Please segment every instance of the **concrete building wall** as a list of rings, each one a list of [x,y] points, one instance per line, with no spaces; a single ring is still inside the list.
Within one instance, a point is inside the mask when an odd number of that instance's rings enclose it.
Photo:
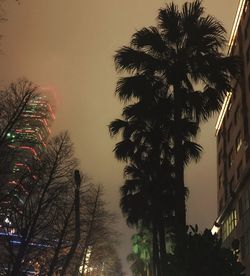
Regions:
[[[249,1],[240,1],[240,5],[244,5],[239,18],[239,24],[234,36],[232,48],[230,50],[230,54],[240,56],[242,64],[242,72],[239,80],[234,80],[232,84],[233,90],[230,94],[226,110],[222,116],[224,116],[221,126],[217,131],[217,195],[218,215],[217,222],[220,227],[220,234],[223,240],[224,246],[231,247],[232,240],[237,239],[240,241],[240,257],[243,263],[246,267],[246,275],[250,275],[250,140],[249,136],[250,130],[250,6]]]

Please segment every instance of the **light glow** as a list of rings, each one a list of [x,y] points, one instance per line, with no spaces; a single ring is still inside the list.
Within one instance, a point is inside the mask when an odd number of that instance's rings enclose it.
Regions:
[[[51,113],[52,118],[55,120],[55,115],[50,104],[48,102],[48,106]]]
[[[220,225],[216,222],[215,222],[211,230],[212,235],[214,235],[218,233],[220,229]]]
[[[244,9],[246,2],[246,0],[240,0],[239,3],[237,11],[234,22],[232,29],[231,34],[229,41],[229,48],[228,53],[230,54],[232,50],[232,48],[234,44],[238,29],[240,22]]]
[[[8,217],[6,218],[5,218],[4,222],[9,225],[11,225],[12,224]]]
[[[226,112],[229,105],[232,94],[232,92],[227,92],[227,94],[224,100],[221,111],[220,110],[219,118],[218,116],[217,122],[215,127],[216,131],[215,135],[217,136],[220,129]]]
[[[34,155],[37,157],[37,153],[34,148],[33,148],[29,146],[20,146],[19,149],[25,149],[31,151],[33,154]]]
[[[228,43],[229,49],[228,48],[228,53],[230,56],[235,41],[239,26],[242,15],[246,7],[246,0],[239,0],[238,8],[236,14],[231,32],[230,38]],[[228,107],[228,94],[227,94],[224,100],[224,102],[220,113],[217,120],[216,127],[215,126],[216,131],[215,135],[217,136],[221,126],[226,112]]]

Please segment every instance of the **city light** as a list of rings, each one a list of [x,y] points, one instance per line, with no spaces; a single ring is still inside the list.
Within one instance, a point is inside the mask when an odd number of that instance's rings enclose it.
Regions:
[[[229,45],[228,54],[231,54],[232,49],[235,42],[236,37],[238,29],[242,15],[244,11],[244,8],[246,4],[246,0],[240,0],[239,3],[237,11],[233,25],[230,37],[228,44]],[[228,92],[225,98],[223,105],[217,120],[215,130],[216,128],[216,135],[215,133],[216,137],[221,127],[225,114],[227,110],[229,101],[228,100]]]
[[[230,37],[229,42],[229,48],[228,53],[230,54],[236,38],[236,36],[240,22],[244,9],[246,2],[246,0],[240,0],[234,22]]]
[[[232,92],[227,92],[227,94],[225,98],[224,99],[224,100],[221,111],[220,112],[219,116],[217,120],[216,126],[215,127],[216,131],[215,135],[217,136],[220,129],[226,112],[229,105],[232,94]]]

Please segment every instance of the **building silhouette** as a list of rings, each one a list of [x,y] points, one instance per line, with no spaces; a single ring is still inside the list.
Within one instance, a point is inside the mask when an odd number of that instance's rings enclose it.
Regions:
[[[217,147],[217,196],[218,216],[214,226],[211,232],[218,232],[222,239],[224,246],[231,247],[232,242],[235,238],[239,241],[240,257],[241,261],[246,267],[246,275],[250,275],[250,140],[249,136],[250,126],[250,2],[247,0],[240,0],[231,35],[229,42],[229,54],[233,55],[237,55],[241,58],[242,66],[242,71],[239,79],[233,81],[232,85],[233,89],[227,93],[216,125]]]

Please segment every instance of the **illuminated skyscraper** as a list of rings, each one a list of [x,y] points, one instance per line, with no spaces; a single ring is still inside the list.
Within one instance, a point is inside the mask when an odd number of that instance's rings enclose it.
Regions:
[[[246,267],[246,275],[250,275],[250,135],[250,44],[250,5],[248,0],[240,0],[229,43],[229,54],[240,56],[242,63],[242,72],[240,78],[232,83],[233,90],[228,92],[216,125],[217,145],[217,191],[218,217],[213,229],[219,231],[221,237],[225,246],[230,247],[233,240],[236,239],[240,241],[240,257],[243,263]]]
[[[48,100],[47,96],[40,94],[38,94],[35,98],[30,101],[24,110],[20,118],[11,131],[7,135],[8,140],[7,145],[7,153],[9,156],[9,162],[8,167],[3,175],[1,175],[3,186],[5,187],[1,187],[1,198],[5,200],[1,200],[0,207],[4,205],[4,201],[7,206],[11,202],[9,201],[14,199],[22,202],[23,199],[28,192],[29,187],[25,182],[25,176],[28,175],[35,178],[35,173],[33,173],[33,168],[41,158],[46,148],[46,144],[50,134],[50,127],[51,123],[55,118],[51,105]]]
[[[18,214],[23,214],[23,210],[28,210],[22,207],[25,206],[25,200],[30,193],[32,185],[36,185],[37,175],[37,168],[41,168],[41,160],[46,150],[48,139],[51,132],[50,127],[52,122],[55,118],[53,110],[50,103],[50,94],[41,93],[36,95],[29,101],[18,120],[7,135],[7,141],[3,150],[4,151],[8,161],[4,169],[1,166],[0,181],[0,260],[0,274],[7,269],[10,262],[10,252],[6,248],[6,244],[11,246],[13,253],[21,242],[22,228],[17,227],[19,219]],[[29,244],[30,250],[40,254],[46,254],[47,244],[36,241]],[[30,263],[25,265],[25,275],[35,275],[35,265]],[[16,221],[11,219],[16,217]],[[24,216],[20,216],[21,220]]]

